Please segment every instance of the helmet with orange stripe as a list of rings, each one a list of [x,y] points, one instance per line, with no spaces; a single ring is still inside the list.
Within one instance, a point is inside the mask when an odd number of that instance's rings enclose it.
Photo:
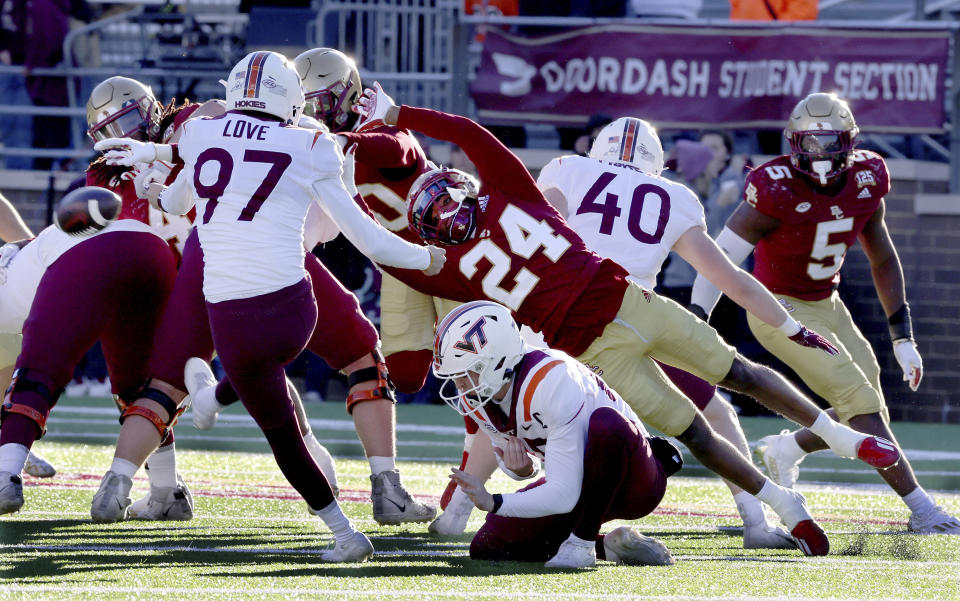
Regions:
[[[598,134],[589,152],[591,158],[617,163],[625,163],[635,166],[645,173],[657,176],[662,172],[664,165],[664,155],[661,143],[655,129],[647,122],[641,119],[630,117],[622,117],[605,126]]]
[[[433,374],[441,380],[440,397],[461,415],[468,415],[491,401],[502,397],[501,392],[511,380],[515,368],[524,356],[526,347],[518,327],[508,308],[490,301],[473,301],[460,306],[449,313],[437,327],[434,348]]]
[[[296,71],[286,57],[275,52],[265,51],[257,51],[249,54],[234,66],[226,81],[221,80],[226,89],[225,99],[228,110],[255,111],[272,115],[288,123],[298,123],[305,101],[300,79]]]

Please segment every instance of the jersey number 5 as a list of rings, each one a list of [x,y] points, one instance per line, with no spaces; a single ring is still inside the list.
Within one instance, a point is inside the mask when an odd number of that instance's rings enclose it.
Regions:
[[[485,258],[491,263],[490,269],[481,282],[482,291],[490,298],[516,311],[539,281],[538,277],[522,266],[514,277],[515,285],[510,289],[505,289],[502,285],[511,267],[511,257],[490,239],[483,239],[461,258],[459,266],[462,273],[469,279],[476,274],[479,262]],[[508,205],[499,219],[499,225],[503,230],[512,253],[529,260],[537,250],[542,248],[544,256],[555,263],[570,246],[570,242],[560,235],[554,233],[550,225],[543,221],[538,221],[525,212],[513,205]]]
[[[207,200],[201,223],[207,224],[211,218],[220,198],[224,193],[233,173],[234,162],[230,153],[224,149],[213,147],[202,152],[198,157],[194,170],[193,183],[198,196]],[[246,149],[243,159],[243,163],[265,163],[271,166],[258,187],[241,212],[238,221],[251,221],[280,180],[283,174],[292,162],[291,156],[285,153],[260,150]],[[209,162],[218,162],[217,178],[212,185],[203,184],[200,180],[201,169]]]
[[[818,223],[815,234],[814,243],[811,253],[811,258],[821,262],[808,262],[807,273],[812,280],[821,280],[833,277],[841,268],[847,248],[846,243],[829,244],[829,235],[836,233],[844,233],[852,230],[854,223],[854,219],[851,217],[842,219]],[[821,263],[828,257],[832,258],[832,264],[828,266]]]

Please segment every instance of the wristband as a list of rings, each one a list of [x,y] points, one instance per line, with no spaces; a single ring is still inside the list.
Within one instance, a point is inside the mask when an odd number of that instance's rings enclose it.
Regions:
[[[788,316],[784,323],[777,327],[779,330],[789,337],[793,336],[801,331],[801,324],[788,315]]]
[[[888,318],[888,324],[891,340],[895,342],[899,340],[907,339],[912,340],[913,334],[912,321],[908,304],[905,303]]]
[[[496,514],[501,507],[503,503],[503,498],[502,494],[497,493],[492,495],[493,501],[493,509],[488,513]]]

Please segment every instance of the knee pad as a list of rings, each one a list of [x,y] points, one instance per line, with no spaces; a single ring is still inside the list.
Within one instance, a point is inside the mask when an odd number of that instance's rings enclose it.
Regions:
[[[373,389],[359,391],[348,394],[346,401],[346,407],[347,413],[352,415],[352,411],[357,404],[368,401],[387,400],[396,403],[396,398],[394,392],[395,388],[390,378],[384,358],[378,348],[373,350],[371,354],[375,362],[375,366],[355,370],[348,377],[348,386],[351,390],[357,384],[368,382],[376,382]]]
[[[155,388],[150,387],[148,382],[136,395],[136,399],[146,398],[155,402],[164,407],[170,417],[166,422],[158,413],[148,408],[129,403],[120,397],[115,397],[118,401],[118,405],[123,404],[123,409],[119,420],[121,424],[131,415],[136,415],[144,418],[151,422],[157,429],[161,437],[161,444],[167,437],[170,429],[177,421],[179,417],[187,407],[186,403],[178,404],[165,393]]]
[[[50,410],[56,403],[64,388],[55,388],[51,379],[45,373],[38,370],[26,368],[18,368],[14,372],[9,386],[6,391],[0,410],[0,424],[9,414],[19,414],[35,422],[40,430],[40,439],[46,432],[45,423]],[[46,407],[38,409],[25,403],[16,402],[14,397],[19,393],[33,393],[38,395],[45,401]]]

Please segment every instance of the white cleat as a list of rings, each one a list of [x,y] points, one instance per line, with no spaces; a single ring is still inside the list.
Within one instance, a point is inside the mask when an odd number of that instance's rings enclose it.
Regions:
[[[756,445],[754,451],[765,467],[770,478],[776,483],[783,487],[792,489],[798,480],[799,474],[799,462],[787,458],[781,449],[785,436],[791,432],[783,429],[780,434],[767,436],[760,439]]]
[[[908,530],[921,534],[941,534],[960,535],[960,521],[956,518],[949,514],[941,506],[936,506],[930,510],[921,514],[913,513],[910,518],[908,524]]]
[[[20,476],[9,472],[0,471],[0,515],[17,511],[23,506],[24,502],[22,480]]]
[[[57,473],[55,467],[43,458],[30,451],[27,456],[24,466],[24,472],[31,476],[41,478],[48,478],[53,476]]]
[[[191,400],[191,413],[193,425],[199,430],[210,430],[216,423],[219,413],[224,407],[217,402],[215,396],[217,381],[208,363],[202,359],[193,357],[187,360],[184,370],[184,379],[188,394]]]
[[[675,561],[670,552],[664,544],[655,538],[645,536],[637,532],[632,528],[624,526],[617,528],[605,535],[603,543],[606,559],[620,565],[647,565],[652,566],[673,565]]]
[[[98,490],[95,494],[91,506],[91,517],[94,522],[114,522],[123,521],[127,516],[127,510],[131,503],[129,494],[132,487],[132,479],[109,470],[104,476]]]
[[[333,548],[323,551],[320,555],[321,561],[332,563],[361,563],[367,561],[374,553],[374,548],[371,542],[362,532],[354,531],[349,539],[343,543],[336,542]]]
[[[151,485],[150,491],[146,496],[131,504],[128,509],[127,518],[136,520],[183,521],[192,519],[194,506],[192,496],[181,475],[177,474],[178,485],[174,487],[158,487]]]
[[[554,568],[583,568],[594,567],[596,564],[596,558],[595,545],[592,541],[589,545],[578,544],[568,539],[561,544],[556,555],[545,563],[545,567]]]
[[[796,549],[796,544],[793,537],[786,530],[763,523],[750,526],[744,526],[743,543],[743,549]]]
[[[446,510],[429,524],[428,531],[434,534],[450,536],[458,536],[464,533],[474,506],[471,504],[465,507],[453,507],[453,504],[448,505]]]
[[[436,507],[415,501],[400,482],[400,476],[398,470],[389,470],[370,476],[372,485],[371,497],[373,506],[373,516],[378,525],[390,524],[394,525],[409,522],[424,522],[432,520],[436,515]]]

